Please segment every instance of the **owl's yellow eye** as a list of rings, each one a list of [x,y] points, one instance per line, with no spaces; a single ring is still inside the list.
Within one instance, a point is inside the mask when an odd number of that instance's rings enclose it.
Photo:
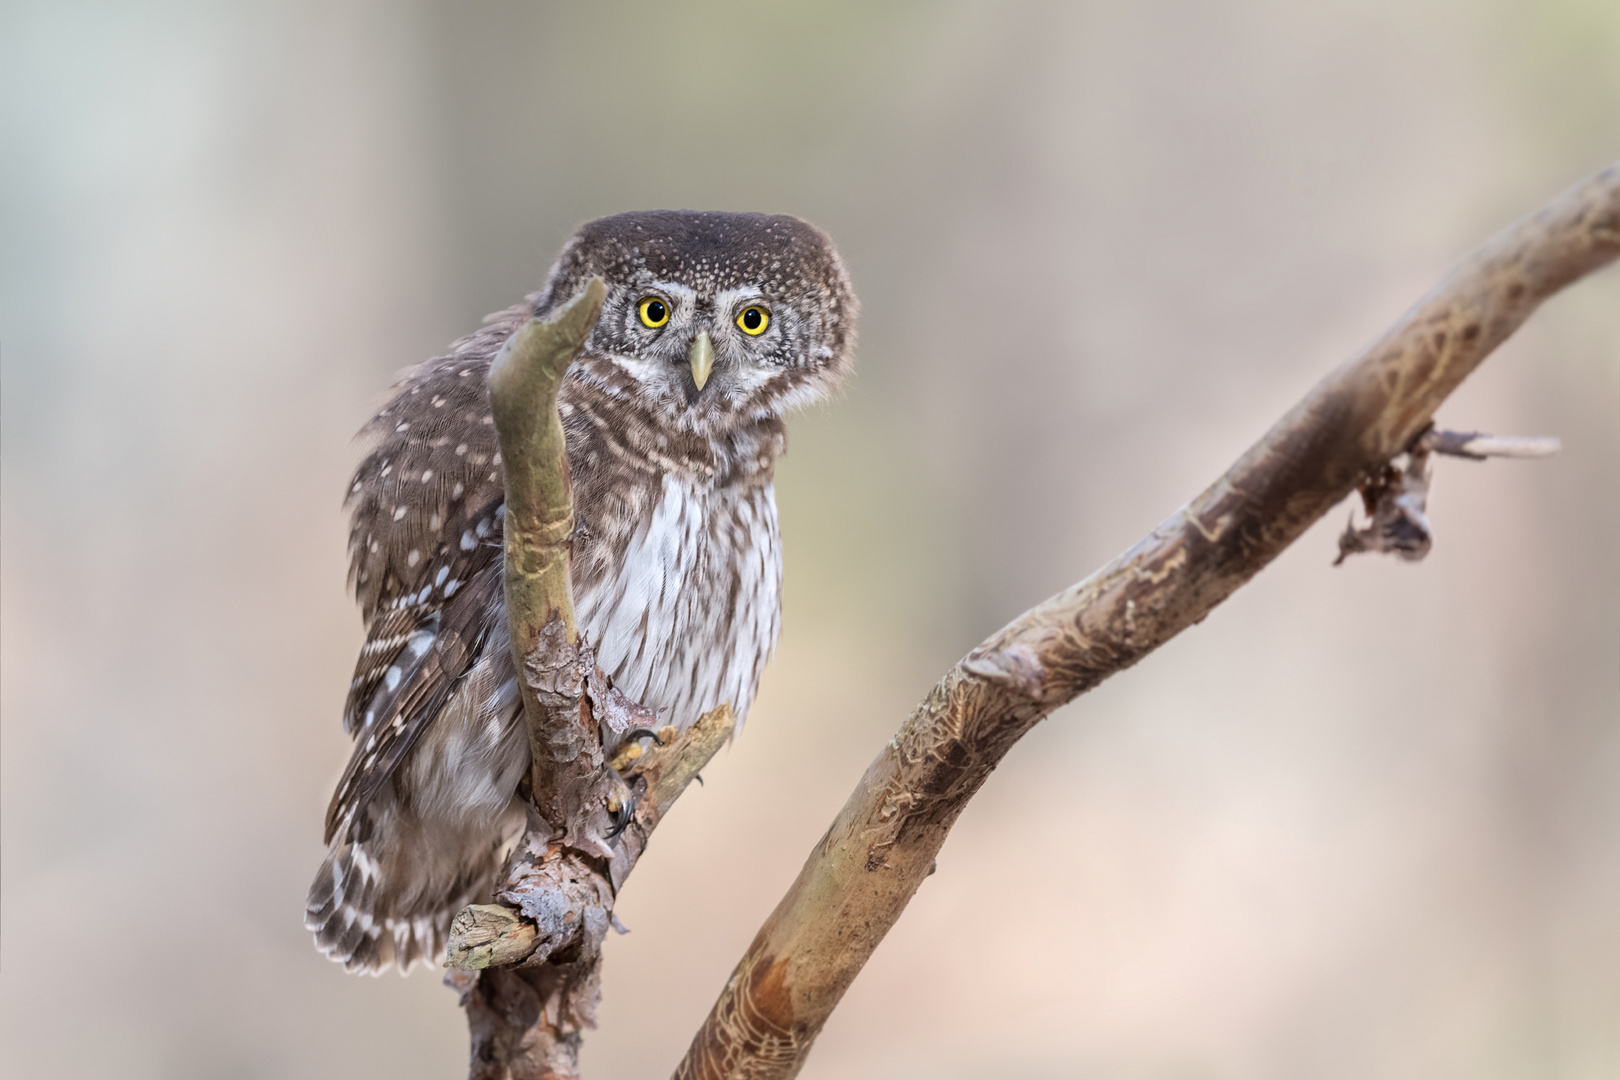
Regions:
[[[666,324],[670,317],[670,310],[664,301],[656,297],[648,297],[641,300],[638,305],[639,316],[644,325],[650,328],[659,328]]]
[[[769,325],[770,315],[767,309],[759,306],[750,306],[740,313],[736,320],[736,324],[746,333],[752,336],[757,336],[763,333]]]

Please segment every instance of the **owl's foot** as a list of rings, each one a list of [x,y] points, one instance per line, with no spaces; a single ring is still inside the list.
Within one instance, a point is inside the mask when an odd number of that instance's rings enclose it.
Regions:
[[[611,840],[623,833],[633,819],[640,799],[639,791],[646,785],[638,776],[623,776],[643,754],[642,740],[649,739],[658,747],[665,747],[678,731],[673,727],[667,727],[660,731],[644,728],[636,728],[627,733],[610,763],[612,769],[629,782],[609,799],[608,809],[613,824],[606,837]]]
[[[646,752],[640,741],[650,738],[658,747],[663,747],[676,731],[672,726],[660,732],[645,728],[632,729],[618,745],[610,761],[611,767],[622,774],[628,771],[636,760]]]

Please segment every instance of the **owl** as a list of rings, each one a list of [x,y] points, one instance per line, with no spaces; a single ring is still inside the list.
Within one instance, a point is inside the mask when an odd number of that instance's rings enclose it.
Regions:
[[[542,290],[404,376],[363,433],[375,441],[349,488],[351,583],[368,629],[342,716],[356,746],[326,814],[327,854],[309,893],[306,918],[319,950],[351,971],[378,973],[441,957],[450,920],[463,905],[488,901],[506,853],[522,831],[526,815],[516,789],[529,768],[528,740],[505,620],[502,577],[503,473],[485,382],[491,361],[511,333],[566,306],[595,275],[608,285],[601,316],[558,392],[577,515],[571,570],[578,624],[618,689],[658,713],[658,725],[688,726],[709,709],[728,702],[741,725],[778,636],[782,567],[773,481],[787,411],[830,395],[851,369],[857,303],[840,257],[826,234],[793,216],[657,210],[622,214],[587,223],[565,244]]]

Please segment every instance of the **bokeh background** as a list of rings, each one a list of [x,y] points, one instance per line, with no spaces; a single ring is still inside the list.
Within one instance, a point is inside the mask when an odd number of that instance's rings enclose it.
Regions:
[[[1198,491],[1320,376],[1386,327],[1464,251],[1620,152],[1620,7],[1607,0],[1252,0],[1115,4],[131,2],[5,1],[0,18],[0,349],[3,353],[3,822],[0,826],[0,1066],[9,1077],[454,1077],[465,1069],[463,1019],[434,974],[356,980],[315,954],[299,922],[330,788],[348,752],[337,716],[361,627],[344,591],[343,495],[360,426],[391,377],[534,288],[578,221],[633,207],[760,209],[805,215],[838,238],[864,303],[858,376],[842,400],[796,419],[778,481],[788,567],[784,637],[746,732],[667,821],[624,895],[587,1069],[592,1078],[667,1076],[745,946],[871,758],[941,671],[1005,619],[1101,564]],[[1435,552],[1420,567],[1367,557],[1330,569],[1342,507],[1199,627],[1035,730],[970,806],[921,892],[832,1019],[803,1075],[815,1078],[1612,1078],[1620,1072],[1620,279],[1612,270],[1554,300],[1444,408],[1450,427],[1563,436],[1566,452],[1548,463],[1438,464]]]

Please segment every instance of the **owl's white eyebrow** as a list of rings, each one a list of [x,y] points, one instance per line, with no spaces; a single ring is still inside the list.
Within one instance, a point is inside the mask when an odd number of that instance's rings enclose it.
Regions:
[[[762,289],[755,285],[745,285],[723,290],[715,295],[715,306],[718,311],[729,313],[744,302],[768,299]]]

